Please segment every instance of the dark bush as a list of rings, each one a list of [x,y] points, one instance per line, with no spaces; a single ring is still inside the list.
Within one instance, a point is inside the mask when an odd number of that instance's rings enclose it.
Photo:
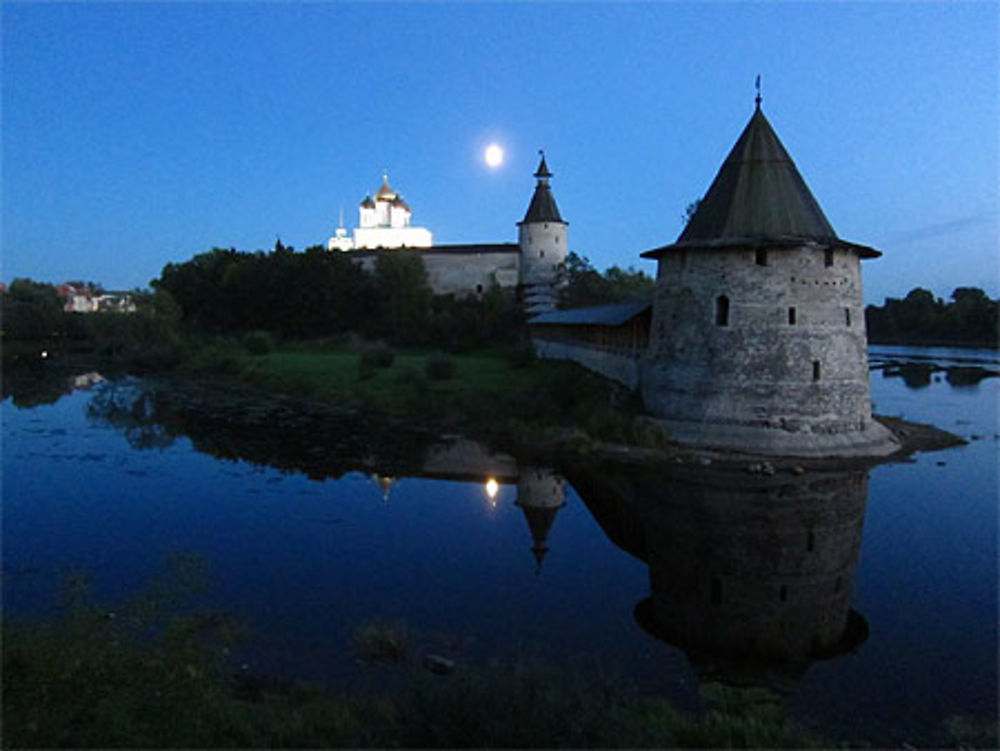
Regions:
[[[512,368],[516,369],[525,367],[535,361],[536,357],[535,351],[530,339],[522,339],[512,346],[508,354],[508,361]]]
[[[361,366],[373,368],[388,368],[393,364],[394,358],[394,352],[389,348],[383,345],[378,345],[364,350],[361,355]]]
[[[434,354],[429,357],[426,364],[425,371],[428,378],[432,380],[448,380],[455,374],[455,363],[453,359],[447,355],[443,354]]]
[[[428,381],[427,376],[423,373],[409,367],[403,367],[396,375],[396,382],[403,384],[407,384],[419,394],[423,394],[427,391]]]
[[[267,354],[274,349],[274,340],[270,333],[258,330],[249,333],[244,337],[243,342],[245,348],[250,354],[259,356]]]

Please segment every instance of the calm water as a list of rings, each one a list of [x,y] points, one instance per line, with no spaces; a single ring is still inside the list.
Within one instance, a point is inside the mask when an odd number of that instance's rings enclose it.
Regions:
[[[150,400],[130,411],[109,409],[109,387],[124,405],[144,384],[90,384],[62,396],[3,402],[3,595],[6,614],[46,613],[68,572],[90,571],[99,597],[110,602],[140,588],[174,551],[198,553],[207,561],[213,584],[211,602],[250,624],[256,637],[240,656],[249,671],[323,680],[345,687],[365,679],[352,651],[350,631],[373,618],[404,621],[418,652],[436,652],[473,665],[523,655],[612,673],[693,711],[703,706],[715,681],[766,686],[781,693],[790,714],[821,733],[883,745],[905,741],[939,746],[955,738],[947,730],[978,734],[997,724],[997,472],[999,379],[977,370],[1000,371],[996,352],[872,348],[872,390],[877,412],[945,427],[970,441],[969,445],[855,473],[722,477],[703,467],[681,467],[667,477],[618,467],[538,467],[458,440],[421,449],[419,460],[400,461],[398,447],[372,445],[353,467],[337,464],[335,455],[349,451],[334,436],[301,430],[294,446],[263,424],[254,437],[171,418]]]

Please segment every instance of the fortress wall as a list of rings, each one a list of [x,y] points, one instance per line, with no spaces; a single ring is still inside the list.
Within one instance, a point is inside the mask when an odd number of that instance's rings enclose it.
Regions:
[[[518,276],[519,254],[508,252],[492,252],[451,254],[445,251],[438,253],[425,251],[421,253],[428,276],[428,281],[435,294],[454,294],[458,296],[474,295],[487,291],[495,284],[502,288],[512,288],[518,285]]]
[[[533,340],[536,353],[540,357],[548,359],[562,359],[574,361],[599,374],[633,389],[639,387],[639,358],[616,354],[595,348],[548,340],[534,335]]]
[[[657,417],[673,420],[779,428],[793,432],[844,433],[865,430],[870,420],[870,398],[859,257],[848,250],[836,250],[829,257],[822,248],[806,246],[793,249],[768,249],[762,259],[751,249],[675,251],[660,258],[649,349],[642,365],[643,396],[648,410]]]
[[[485,251],[481,253],[422,250],[414,250],[422,259],[427,273],[428,283],[435,294],[453,294],[460,297],[479,294],[488,290],[494,283],[504,289],[517,287],[520,255],[516,252]],[[369,274],[374,271],[376,254],[370,253],[356,257],[358,261]]]

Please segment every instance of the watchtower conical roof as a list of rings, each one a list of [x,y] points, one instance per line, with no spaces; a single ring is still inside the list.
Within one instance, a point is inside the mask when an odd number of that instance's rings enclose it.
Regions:
[[[837,235],[757,102],[755,112],[725,160],[710,187],[674,245],[648,251],[642,256],[656,257],[667,248],[793,246],[813,242],[828,246],[850,246],[864,257],[876,257],[881,254],[874,249],[842,241]]]
[[[552,222],[565,223],[560,214],[550,187],[548,181],[552,174],[549,170],[545,160],[544,153],[540,151],[541,157],[540,164],[534,175],[537,179],[536,187],[527,211],[521,223],[537,223]]]

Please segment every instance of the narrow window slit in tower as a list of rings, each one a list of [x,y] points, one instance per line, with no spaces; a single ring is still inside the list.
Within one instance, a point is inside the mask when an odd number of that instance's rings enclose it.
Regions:
[[[721,295],[716,299],[715,320],[717,326],[729,326],[729,299],[725,295]]]
[[[851,324],[851,315],[850,308],[844,308],[845,320],[845,325],[849,327]]]
[[[812,377],[813,381],[820,381],[820,361],[814,360],[812,364]]]
[[[824,267],[833,267],[833,250],[829,248],[825,250],[824,257]]]
[[[763,266],[767,266],[767,253],[766,249],[757,249],[755,252],[755,261],[756,265]]]
[[[797,312],[795,307],[788,307],[788,321],[789,325],[795,325],[796,323]]]

